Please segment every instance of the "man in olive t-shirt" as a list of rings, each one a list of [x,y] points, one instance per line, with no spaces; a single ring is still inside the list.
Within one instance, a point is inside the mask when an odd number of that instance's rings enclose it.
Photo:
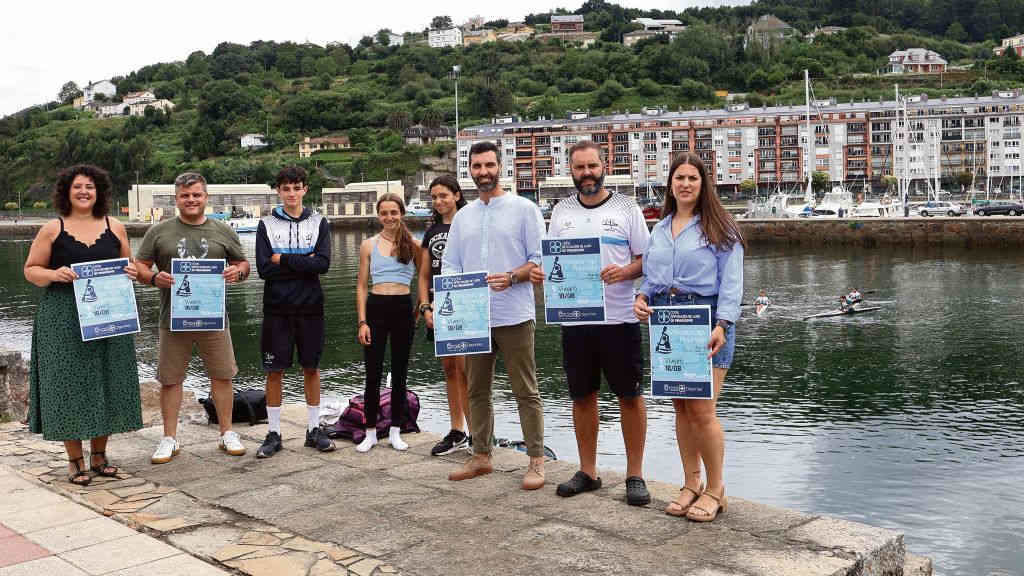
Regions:
[[[214,402],[221,434],[219,448],[232,455],[241,455],[246,452],[237,434],[231,428],[233,399],[232,380],[237,371],[229,328],[226,320],[224,331],[170,332],[170,291],[174,281],[170,272],[172,258],[198,258],[225,259],[228,263],[223,274],[226,283],[240,282],[248,276],[250,269],[237,234],[225,223],[205,217],[205,209],[208,198],[205,179],[197,173],[184,173],[175,179],[175,200],[179,217],[153,225],[147,232],[136,254],[140,282],[146,282],[161,289],[160,322],[160,345],[157,379],[161,384],[161,407],[164,435],[151,460],[155,463],[169,462],[181,447],[175,438],[183,391],[182,386],[194,345],[197,345],[211,384],[211,396]],[[151,270],[154,263],[158,266],[156,274]]]

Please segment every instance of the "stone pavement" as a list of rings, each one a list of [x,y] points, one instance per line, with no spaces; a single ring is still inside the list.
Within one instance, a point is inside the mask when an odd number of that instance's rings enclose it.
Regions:
[[[554,487],[574,474],[577,465],[562,460],[546,464],[547,486],[536,492],[524,492],[518,487],[529,458],[513,450],[495,449],[493,474],[464,482],[448,482],[447,473],[469,456],[466,452],[434,459],[428,452],[438,436],[426,433],[405,435],[411,450],[397,453],[384,442],[367,454],[358,454],[350,442],[338,441],[338,451],[322,454],[303,447],[305,410],[303,406],[285,406],[282,425],[285,449],[270,459],[258,460],[253,456],[267,425],[237,425],[250,454],[230,458],[217,449],[217,428],[187,423],[178,426],[182,452],[169,464],[153,465],[148,460],[161,434],[159,426],[112,438],[107,453],[125,471],[118,480],[95,479],[86,490],[67,484],[62,444],[44,442],[17,424],[0,425],[0,462],[36,482],[27,498],[59,498],[53,490],[118,521],[105,535],[132,527],[143,534],[125,538],[155,536],[172,550],[234,573],[255,576],[337,576],[521,574],[619,574],[715,576],[887,575],[930,576],[930,561],[906,553],[901,533],[841,520],[762,505],[730,496],[729,511],[712,524],[698,524],[664,515],[663,508],[677,493],[679,487],[651,481],[652,505],[641,509],[624,504],[624,475],[604,470],[602,490],[568,499],[556,497]],[[10,525],[11,509],[26,498],[14,496],[0,500],[0,522],[31,537],[33,526]],[[14,475],[0,476],[3,486]]]
[[[0,465],[0,546],[0,576],[30,576],[58,574],[65,576],[105,575],[118,576],[227,576],[227,572],[195,558],[148,535],[140,533],[23,477],[8,466]]]

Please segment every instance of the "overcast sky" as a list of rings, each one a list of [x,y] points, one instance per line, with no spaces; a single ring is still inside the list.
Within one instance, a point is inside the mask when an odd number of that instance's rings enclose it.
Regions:
[[[80,85],[126,73],[151,63],[183,60],[195,49],[210,53],[219,42],[228,41],[245,44],[257,40],[311,42],[322,45],[336,40],[354,45],[361,37],[386,27],[397,33],[424,30],[434,15],[447,14],[458,24],[477,14],[489,19],[519,20],[528,13],[539,13],[558,7],[577,9],[583,0],[519,0],[514,3],[454,1],[440,2],[380,0],[374,2],[309,0],[305,2],[251,0],[246,3],[188,0],[165,3],[116,0],[97,4],[56,0],[43,5],[32,2],[6,2],[2,12],[7,25],[0,42],[0,117],[28,107],[54,100],[62,84],[71,79]],[[617,0],[621,6],[678,10],[697,5],[746,4],[749,0]]]

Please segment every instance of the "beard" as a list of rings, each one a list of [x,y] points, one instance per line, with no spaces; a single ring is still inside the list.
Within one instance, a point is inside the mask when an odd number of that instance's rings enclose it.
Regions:
[[[604,177],[603,172],[594,182],[592,185],[585,183],[581,180],[577,180],[575,176],[572,177],[574,185],[580,194],[584,196],[593,196],[600,192],[603,187]]]
[[[489,193],[493,191],[497,187],[498,181],[497,175],[491,177],[490,175],[486,176],[475,177],[472,179],[480,192]]]

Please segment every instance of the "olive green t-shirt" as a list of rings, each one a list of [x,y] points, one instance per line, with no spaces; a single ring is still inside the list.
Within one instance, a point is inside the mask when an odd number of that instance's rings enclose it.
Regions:
[[[157,270],[170,273],[172,258],[197,258],[224,259],[229,262],[245,260],[244,252],[237,234],[230,226],[216,219],[208,218],[200,225],[187,224],[177,217],[154,225],[147,231],[136,254],[136,259],[156,262]],[[170,289],[161,289],[160,312],[160,327],[170,329]]]

